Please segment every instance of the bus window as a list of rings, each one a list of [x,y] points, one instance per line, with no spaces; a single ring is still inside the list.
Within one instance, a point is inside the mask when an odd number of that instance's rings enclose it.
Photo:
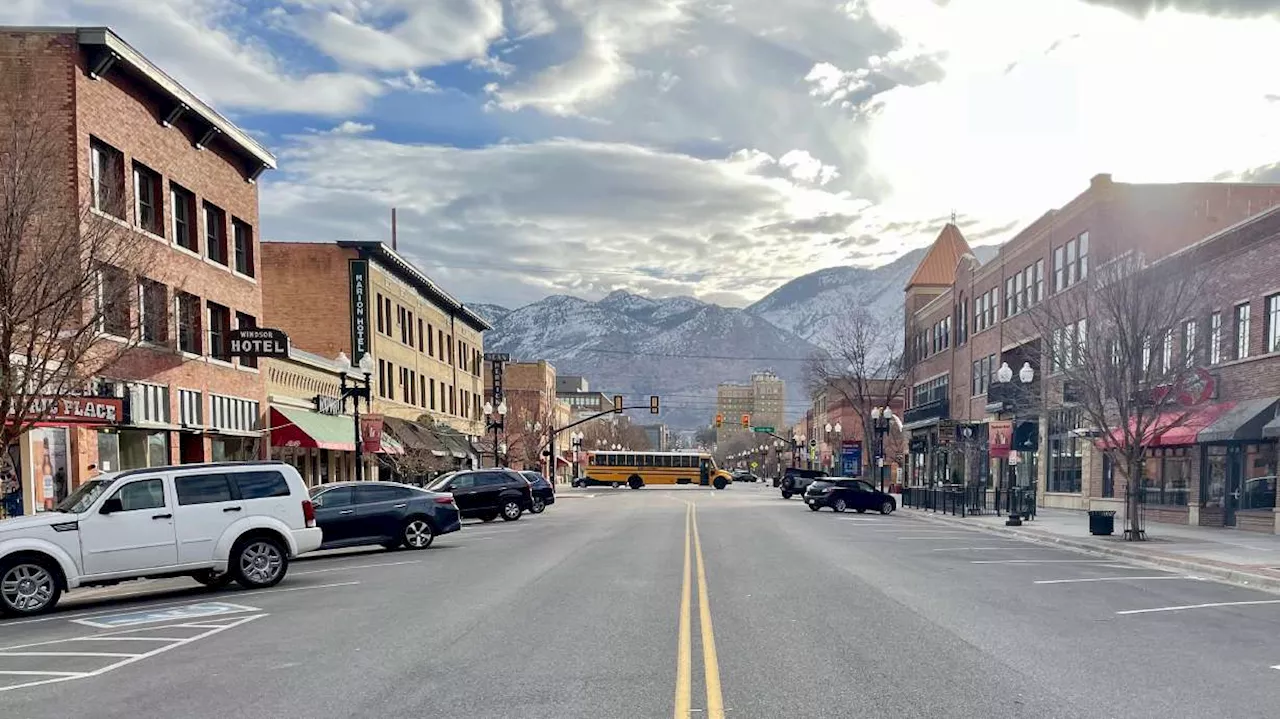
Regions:
[[[667,468],[671,467],[671,463],[672,457],[668,456],[661,456],[657,458],[658,460],[658,464],[660,467]]]
[[[638,466],[647,467],[652,466],[653,460],[653,455],[638,455]]]
[[[629,454],[627,455],[623,455],[621,465],[623,466],[632,467],[636,466],[636,456]]]
[[[683,456],[679,457],[680,462],[679,465],[682,468],[690,468],[691,464],[692,458],[688,456]]]
[[[588,455],[588,466],[596,464],[596,459],[597,459],[595,455]]]

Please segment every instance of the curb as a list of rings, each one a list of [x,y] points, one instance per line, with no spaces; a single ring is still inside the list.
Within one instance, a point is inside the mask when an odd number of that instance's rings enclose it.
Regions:
[[[1269,576],[1242,569],[1225,567],[1213,563],[1158,554],[1154,554],[1094,544],[1089,541],[1015,529],[971,524],[959,518],[951,518],[909,508],[903,513],[926,521],[960,527],[975,531],[1014,537],[1040,544],[1051,544],[1067,548],[1081,553],[1117,557],[1156,567],[1174,568],[1203,575],[1228,583],[1280,594],[1280,577]]]

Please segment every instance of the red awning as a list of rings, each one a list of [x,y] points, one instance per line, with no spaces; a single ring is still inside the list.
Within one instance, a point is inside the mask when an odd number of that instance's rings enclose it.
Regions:
[[[350,418],[331,416],[300,409],[289,408],[281,409],[273,405],[270,409],[271,446],[323,449],[341,451],[355,451],[353,432]]]
[[[1195,444],[1199,433],[1235,406],[1235,402],[1222,402],[1179,410],[1172,410],[1162,413],[1147,425],[1144,445],[1148,447],[1159,447],[1182,446]],[[1111,436],[1098,441],[1099,446],[1117,445],[1123,442],[1123,432],[1118,429],[1112,431]],[[1136,428],[1130,431],[1136,434]]]
[[[556,458],[559,464],[569,465],[573,463],[564,457],[558,455]]]

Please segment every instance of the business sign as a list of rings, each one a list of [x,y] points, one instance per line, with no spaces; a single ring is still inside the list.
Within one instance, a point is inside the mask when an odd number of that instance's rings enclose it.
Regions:
[[[321,395],[317,395],[313,397],[313,401],[316,411],[321,414],[330,415],[339,415],[343,414],[343,403],[341,398],[337,397]]]
[[[988,427],[989,437],[989,453],[992,458],[1009,458],[1013,437],[1013,422],[1005,420],[990,422]]]
[[[938,441],[940,445],[948,445],[954,443],[956,437],[957,423],[953,420],[945,419],[938,422]]]
[[[360,431],[362,447],[365,452],[376,453],[381,451],[382,445],[383,423],[383,414],[369,414],[360,416]]]
[[[923,454],[927,452],[928,446],[927,440],[921,436],[911,437],[909,441],[909,452],[913,454]]]
[[[979,423],[968,423],[962,422],[956,423],[954,434],[956,441],[967,443],[975,441],[979,435],[980,427]]]
[[[491,364],[491,394],[492,400],[496,405],[502,401],[504,394],[504,374],[507,355],[497,355],[487,356]]]
[[[262,357],[287,358],[289,350],[289,338],[282,330],[267,328],[242,328],[229,331],[228,337],[229,351],[231,356],[244,357]]]
[[[362,358],[370,353],[369,286],[369,261],[364,259],[349,259],[349,279],[352,353],[351,362],[353,366],[358,366]]]
[[[124,400],[120,398],[91,397],[75,396],[61,398],[41,396],[31,398],[26,417],[27,421],[103,424],[117,424],[124,421]]]
[[[854,441],[843,441],[841,449],[841,472],[842,476],[856,477],[861,475],[862,459],[862,447],[860,441],[852,440]]]

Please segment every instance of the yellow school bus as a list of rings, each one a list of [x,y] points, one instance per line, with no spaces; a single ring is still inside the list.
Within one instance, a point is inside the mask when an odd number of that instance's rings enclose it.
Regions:
[[[659,452],[599,451],[589,453],[584,485],[609,485],[616,487],[626,484],[634,490],[646,485],[679,484],[692,484],[724,489],[732,480],[732,476],[727,472],[717,468],[711,454],[698,452]]]

